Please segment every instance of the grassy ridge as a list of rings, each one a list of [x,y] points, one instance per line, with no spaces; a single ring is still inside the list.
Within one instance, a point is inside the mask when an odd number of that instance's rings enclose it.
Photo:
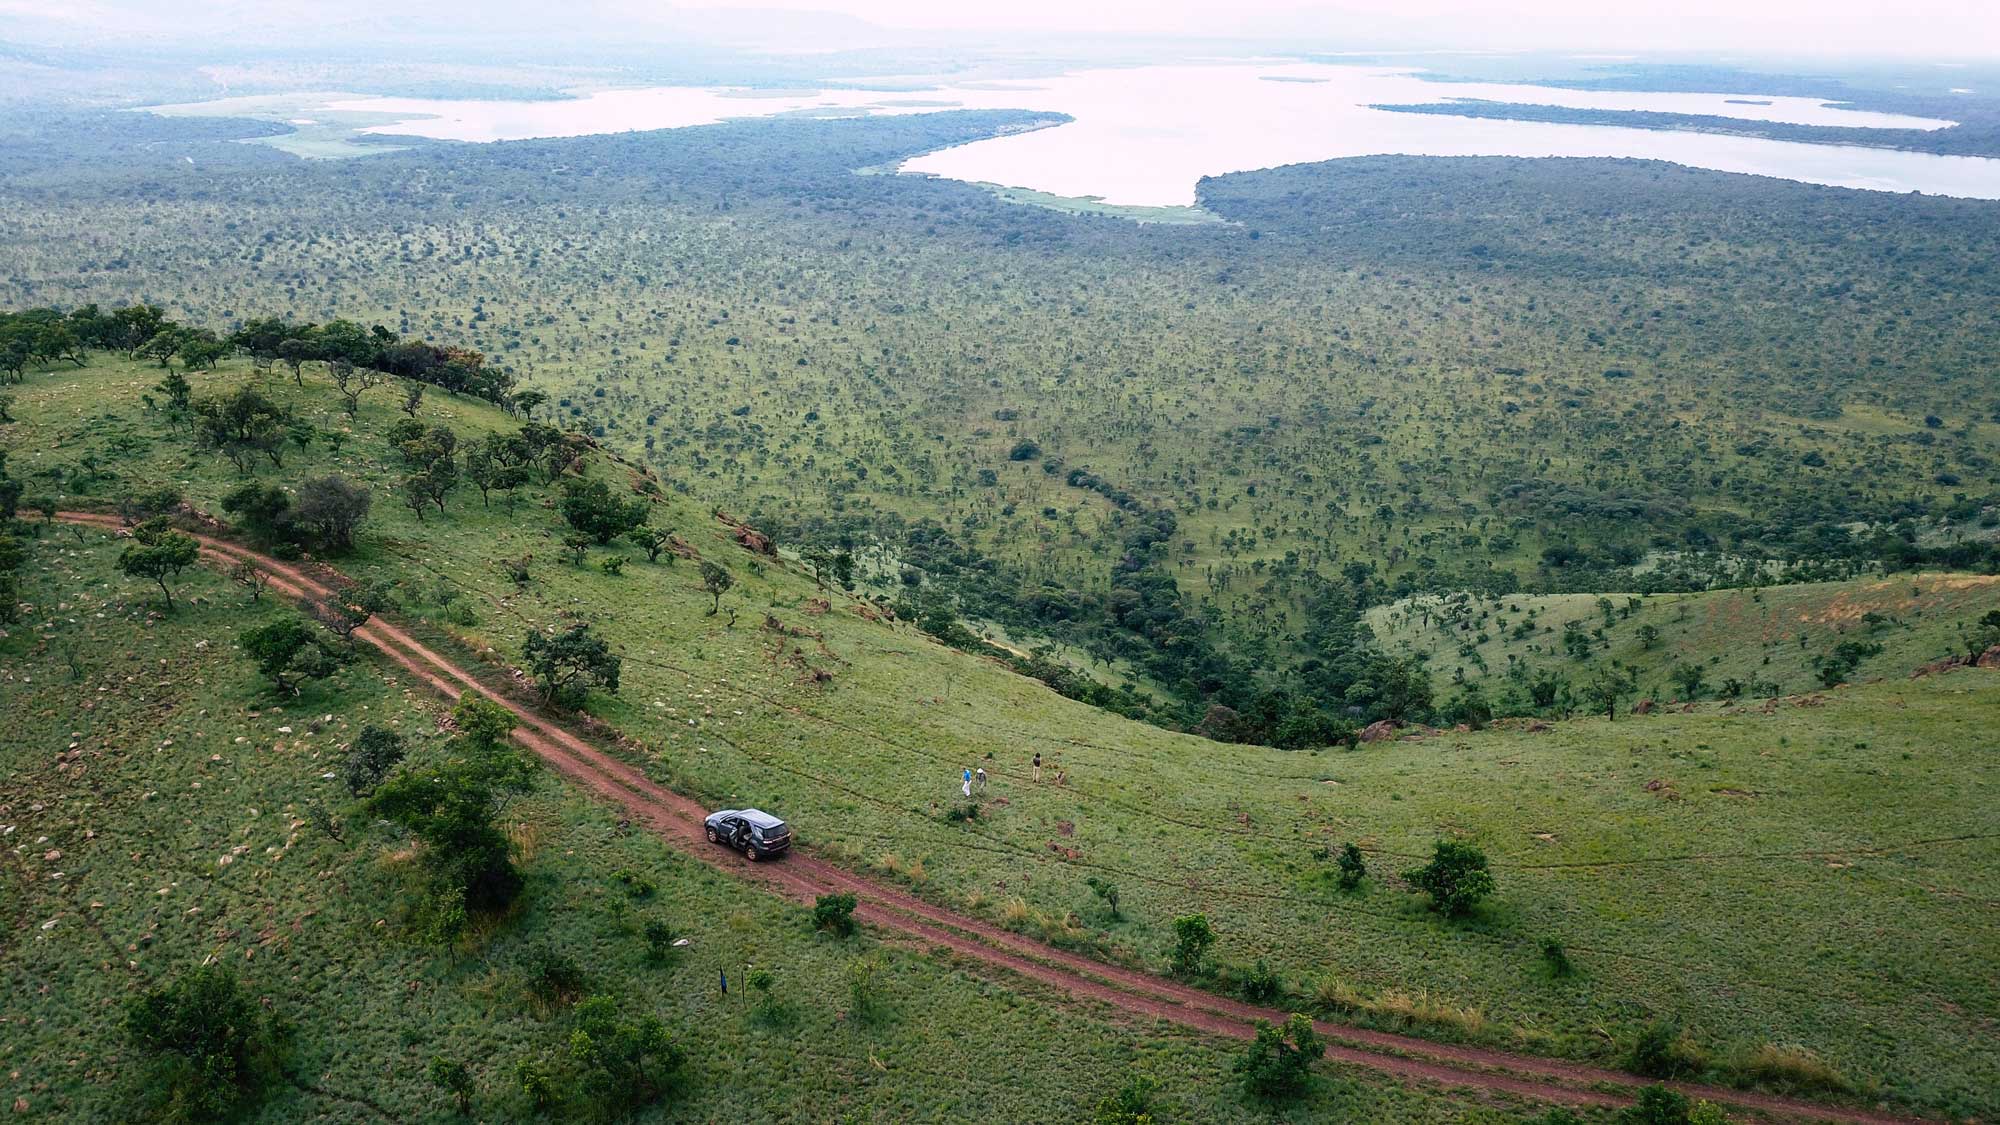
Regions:
[[[27,1120],[122,1120],[148,1073],[120,1030],[121,1004],[138,991],[212,959],[227,965],[294,1030],[285,1060],[296,1081],[270,1091],[250,1120],[449,1120],[449,1098],[424,1075],[434,1054],[470,1063],[482,1120],[532,1117],[513,1080],[515,1062],[560,1054],[568,1036],[564,1006],[537,999],[527,985],[533,952],[554,947],[583,967],[589,989],[663,1016],[694,1052],[691,1078],[670,1116],[694,1120],[1075,1120],[1132,1072],[1157,1076],[1165,1120],[1263,1120],[1236,1092],[1231,1045],[1125,1021],[865,937],[842,943],[812,935],[806,912],[676,854],[550,778],[506,814],[530,886],[513,914],[480,924],[455,959],[411,937],[406,918],[421,890],[406,845],[348,807],[341,783],[325,776],[364,722],[404,731],[420,764],[439,752],[441,704],[366,657],[296,699],[276,699],[234,642],[240,630],[294,611],[197,568],[177,585],[181,610],[159,614],[157,594],[116,574],[114,538],[55,527],[28,541],[24,619],[0,636],[0,800],[11,876],[0,883],[4,927],[6,1100]],[[74,467],[122,430],[144,431],[131,389],[147,372],[110,363],[29,388],[27,422],[0,432],[21,465]],[[1307,1117],[1423,1122],[1514,1120],[1523,1114],[1344,1073],[1323,1083],[1295,1112]],[[205,502],[224,478],[165,444],[118,462],[119,479],[182,480]],[[878,956],[888,1016],[870,1021],[852,1014],[850,965]],[[640,927],[653,917],[669,919],[691,943],[661,966],[646,961]],[[772,969],[784,1014],[766,1021],[740,991],[748,964]],[[440,556],[474,557],[477,538],[503,519],[458,526]],[[466,430],[500,421],[473,407],[433,407]],[[303,459],[346,469],[383,451],[365,438],[351,457]],[[315,804],[344,821],[338,842],[310,825]],[[635,872],[653,888],[637,895],[622,873]],[[733,980],[728,1000],[716,990],[720,971]],[[82,432],[83,450],[52,449]]]
[[[1775,692],[1803,693],[1823,687],[1816,665],[1844,642],[1880,647],[1880,652],[1862,659],[1848,679],[1900,678],[1920,665],[1962,652],[1961,636],[1984,614],[2000,606],[2000,576],[1915,573],[1891,577],[1681,594],[1452,595],[1415,597],[1369,610],[1368,624],[1390,652],[1422,656],[1435,674],[1504,691],[1506,683],[1546,672],[1576,678],[1589,660],[1608,658],[1631,670],[1640,685],[1634,695],[1664,701],[1689,699],[1673,670],[1691,664],[1700,667],[1704,678],[1694,698],[1713,698],[1725,683],[1777,685]],[[1570,653],[1564,634],[1574,627],[1587,635],[1583,658]]]
[[[285,480],[335,468],[377,489],[377,510],[349,573],[399,584],[409,612],[505,666],[527,629],[587,618],[626,654],[624,692],[591,704],[660,776],[709,799],[780,809],[812,846],[899,875],[929,895],[1113,956],[1158,965],[1174,914],[1203,909],[1216,921],[1226,967],[1267,959],[1292,989],[1356,1018],[1570,1054],[1612,1057],[1649,1020],[1678,1016],[1724,1068],[1771,1042],[1808,1046],[1854,1082],[1904,1104],[1963,1113],[1988,1113],[1996,1076],[1981,1015],[1997,1002],[1980,957],[1996,859],[1994,795],[1981,738],[2000,714],[2000,687],[1988,671],[1842,690],[1820,705],[1781,705],[1769,715],[1701,713],[1373,745],[1356,754],[1295,754],[1215,744],[1122,721],[865,613],[838,595],[822,613],[812,583],[772,562],[754,563],[700,506],[669,497],[654,515],[736,573],[736,625],[712,616],[689,567],[631,562],[619,577],[569,565],[539,497],[509,512],[461,489],[447,518],[420,525],[385,492],[401,468],[378,436],[396,414],[380,392],[338,454],[317,448],[286,463]],[[162,434],[136,401],[153,372],[106,357],[88,369],[36,375],[17,394],[12,469],[39,490],[110,496],[135,485],[177,484],[206,508],[237,481],[232,468]],[[1492,855],[1501,893],[1471,924],[1448,928],[1431,919],[1393,876],[1443,834],[1473,837]],[[1358,896],[1338,892],[1317,849],[1362,841],[1375,874]],[[470,433],[507,424],[490,406],[435,396],[425,415]],[[960,768],[979,764],[995,775],[976,822],[949,822]],[[1550,980],[1537,953],[1544,938],[1562,939],[1585,972],[1578,980]],[[334,425],[330,397],[276,378],[269,392]],[[1121,885],[1125,920],[1112,920],[1082,884],[1093,873]],[[251,377],[235,363],[197,379],[203,392]],[[533,581],[517,588],[495,562],[530,555]],[[591,471],[622,480],[630,471],[600,459]],[[1027,765],[1038,750],[1048,765],[1038,786]],[[813,666],[832,672],[830,687],[808,682]]]

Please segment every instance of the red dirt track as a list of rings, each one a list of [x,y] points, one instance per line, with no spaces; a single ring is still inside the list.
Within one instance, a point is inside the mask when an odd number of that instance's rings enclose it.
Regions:
[[[856,918],[1042,983],[1075,997],[1229,1038],[1248,1039],[1257,1020],[1284,1021],[1286,1014],[1194,988],[1161,976],[1087,958],[941,907],[818,858],[796,852],[777,862],[751,863],[706,842],[701,824],[707,810],[569,730],[560,720],[503,695],[379,616],[353,633],[448,699],[473,689],[508,707],[520,721],[514,737],[556,771],[623,809],[632,819],[671,845],[734,875],[808,904],[816,895],[845,892],[857,896]],[[1411,1081],[1497,1092],[1541,1101],[1580,1106],[1624,1106],[1650,1079],[1580,1063],[1452,1044],[1316,1021],[1317,1029],[1330,1040],[1327,1057]],[[1691,1083],[1667,1083],[1686,1095],[1778,1119],[1890,1125],[1921,1120],[1882,1112]],[[295,598],[336,598],[336,591],[298,566],[210,536],[197,534],[204,557],[227,566],[249,561],[271,575],[270,588]],[[64,511],[59,519],[116,532],[125,526],[117,516]]]

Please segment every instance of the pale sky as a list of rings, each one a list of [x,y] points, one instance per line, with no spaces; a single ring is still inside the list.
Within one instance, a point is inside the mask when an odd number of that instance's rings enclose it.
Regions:
[[[795,27],[809,37],[821,23],[773,18],[770,9],[822,13],[975,42],[978,35],[1000,33],[1232,37],[1282,41],[1302,49],[1405,47],[1484,49],[1578,49],[1916,56],[1944,61],[2000,59],[2000,0],[683,0],[673,5],[641,0],[426,0],[0,0],[0,40],[183,38],[223,33],[365,36],[393,39],[398,29],[523,32],[543,23],[553,32],[642,32],[647,28],[670,28],[677,36],[704,25]]]
[[[2000,0],[790,0],[682,0],[678,7],[747,10],[784,7],[842,13],[888,27],[942,30],[1037,31],[1258,37],[1294,34],[1319,40],[1400,41],[1432,47],[1751,51],[1765,53],[1938,55],[1943,58],[2000,58]]]

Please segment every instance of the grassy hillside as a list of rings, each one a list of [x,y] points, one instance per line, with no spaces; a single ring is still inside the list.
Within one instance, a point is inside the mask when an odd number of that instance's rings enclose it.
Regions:
[[[814,934],[808,912],[680,856],[548,776],[504,815],[529,888],[508,915],[481,919],[449,956],[414,931],[421,886],[408,840],[362,812],[333,773],[364,723],[404,732],[420,769],[443,756],[442,704],[365,656],[295,698],[275,694],[236,642],[244,630],[297,612],[198,566],[174,583],[179,609],[164,613],[157,590],[117,573],[120,543],[102,532],[52,527],[26,539],[22,619],[0,631],[0,822],[11,871],[1,885],[4,1099],[24,1121],[134,1120],[153,1073],[121,1029],[128,999],[210,962],[229,967],[269,1012],[291,1027],[284,1068],[249,1121],[452,1120],[451,1097],[426,1076],[434,1056],[469,1064],[479,1120],[535,1117],[514,1069],[525,1060],[560,1069],[573,1021],[571,1000],[537,991],[544,950],[561,954],[582,974],[577,992],[612,996],[623,1011],[658,1013],[692,1054],[687,1075],[662,1115],[676,1120],[1076,1120],[1135,1072],[1157,1077],[1161,1120],[1267,1120],[1237,1093],[1234,1045],[1126,1020],[866,936],[842,940]],[[180,483],[209,506],[234,472],[161,432],[136,404],[158,372],[106,358],[87,370],[40,376],[20,392],[20,422],[0,429],[14,472],[60,490],[65,504],[98,501],[138,483]],[[487,539],[503,528],[549,520],[538,506],[478,518],[476,493],[455,498],[452,519],[419,527],[381,494],[360,569],[404,581],[413,615],[432,608],[413,593],[436,585],[425,560],[447,571],[491,563]],[[1331,1075],[1291,1112],[1299,1119],[1506,1122],[1530,1112],[1504,1103],[1477,1104],[1345,1073]],[[366,411],[352,444],[289,459],[282,478],[336,468],[367,475],[386,459],[377,429],[390,412],[386,398]],[[468,433],[504,422],[495,411],[467,403],[434,403],[425,414]],[[665,920],[690,943],[658,963],[647,956],[644,926]],[[875,962],[880,1013],[858,1011],[851,982],[858,965]],[[751,965],[774,974],[770,1011],[743,991]],[[679,573],[647,570],[619,589],[671,587]],[[287,397],[325,422],[329,401],[319,389]],[[246,377],[234,368],[200,380],[205,391]],[[504,609],[481,603],[471,612],[508,621]]]
[[[1525,703],[1528,681],[1550,673],[1566,681],[1579,679],[1591,661],[1608,659],[1629,670],[1639,684],[1633,696],[1669,702],[1719,697],[1735,701],[1824,687],[1821,666],[1845,643],[1873,648],[1844,677],[1852,681],[1903,677],[1920,665],[1964,652],[1963,636],[1984,636],[1975,621],[2000,606],[2000,576],[1920,573],[1885,578],[1722,590],[1692,594],[1436,595],[1407,599],[1369,610],[1368,622],[1376,637],[1391,652],[1421,656],[1434,673],[1455,682],[1479,683],[1496,695],[1514,694]],[[1700,679],[1676,680],[1677,669],[1699,668]]]
[[[257,474],[286,483],[337,470],[373,489],[377,504],[345,572],[392,588],[400,613],[458,651],[483,655],[503,679],[529,630],[587,620],[626,657],[621,692],[588,701],[657,777],[717,803],[751,803],[783,812],[811,849],[902,878],[926,895],[1112,958],[1160,967],[1177,913],[1205,911],[1220,934],[1213,985],[1236,989],[1261,959],[1296,1003],[1348,1019],[1561,1054],[1617,1060],[1648,1024],[1679,1020],[1719,1077],[1785,1083],[1803,1071],[1760,1064],[1772,1047],[1810,1051],[1855,1091],[1927,1111],[1990,1115],[1999,1081],[1989,1017],[2000,1001],[1984,959],[2000,834],[1984,736],[2000,715],[2000,678],[1985,670],[1851,688],[1758,711],[1564,722],[1547,732],[1491,731],[1308,755],[1221,744],[1132,723],[1062,698],[990,661],[954,652],[773,560],[747,554],[703,506],[671,495],[654,500],[653,517],[736,577],[716,617],[689,561],[630,561],[614,576],[593,563],[628,546],[587,549],[585,566],[571,564],[545,486],[489,509],[464,487],[421,523],[390,492],[406,468],[384,442],[397,394],[375,391],[337,451],[321,440]],[[88,368],[29,374],[6,432],[13,475],[73,506],[168,484],[208,511],[241,480],[228,461],[197,452],[140,401],[158,369],[99,355]],[[1398,878],[1442,836],[1475,839],[1491,856],[1499,893],[1468,922],[1442,923]],[[301,391],[282,373],[262,379],[267,393],[325,429],[348,429],[314,365]],[[419,416],[470,434],[517,424],[482,403],[433,394]],[[1357,893],[1337,890],[1327,851],[1360,842],[1372,874]],[[977,765],[993,775],[974,820],[953,819],[960,769]],[[191,376],[204,395],[255,379],[245,362]],[[1562,941],[1581,975],[1552,977],[1541,948]],[[1118,919],[1084,884],[1089,875],[1119,884]],[[596,455],[587,471],[623,485],[635,471]],[[146,589],[129,583],[115,595],[138,606]],[[524,562],[530,578],[518,584],[501,561]],[[1925,604],[1924,629],[1948,615]]]

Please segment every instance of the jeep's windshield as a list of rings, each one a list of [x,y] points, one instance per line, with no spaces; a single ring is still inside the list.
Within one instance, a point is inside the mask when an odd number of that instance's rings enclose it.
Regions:
[[[782,837],[788,834],[788,827],[783,821],[759,827],[758,831],[760,835],[766,838]]]

